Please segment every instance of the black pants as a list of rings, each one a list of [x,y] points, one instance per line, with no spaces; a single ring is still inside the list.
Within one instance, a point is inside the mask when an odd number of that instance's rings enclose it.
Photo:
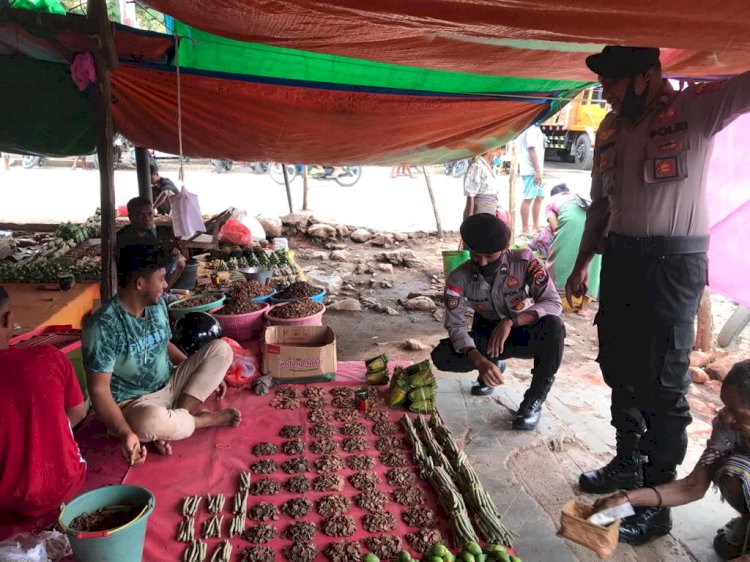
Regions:
[[[534,359],[532,385],[549,386],[561,363],[564,346],[565,330],[564,323],[560,317],[552,315],[544,316],[534,324],[512,328],[505,344],[503,352],[499,357],[491,358],[487,356],[487,347],[491,333],[499,322],[486,320],[478,314],[475,314],[470,335],[473,339],[478,351],[484,356],[491,360],[514,358]],[[464,354],[460,353],[454,349],[449,339],[445,338],[433,350],[431,355],[433,363],[439,370],[450,372],[470,372],[475,370],[474,363]]]
[[[618,431],[618,450],[648,455],[643,477],[648,486],[674,480],[677,467],[684,459],[687,445],[686,427],[692,422],[685,395],[691,380],[688,372],[689,354],[694,342],[694,321],[701,296],[707,281],[707,258],[705,253],[652,256],[633,255],[608,249],[604,253],[601,274],[600,308],[595,320],[598,329],[599,343],[598,361],[605,381],[612,389],[612,424]]]

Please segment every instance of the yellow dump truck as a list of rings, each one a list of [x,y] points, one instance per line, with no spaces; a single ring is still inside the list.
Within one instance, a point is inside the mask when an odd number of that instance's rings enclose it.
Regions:
[[[595,135],[599,125],[610,109],[608,105],[601,95],[601,86],[597,85],[583,90],[570,102],[559,111],[544,122],[540,126],[548,141],[545,156],[554,155],[564,162],[574,163],[581,169],[588,170],[592,168]]]

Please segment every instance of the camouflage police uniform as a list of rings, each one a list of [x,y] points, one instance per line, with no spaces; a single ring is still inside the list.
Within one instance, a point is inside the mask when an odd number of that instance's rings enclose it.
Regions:
[[[432,353],[432,361],[439,370],[454,372],[470,372],[475,370],[474,363],[466,356],[469,350],[475,348],[484,356],[493,361],[512,357],[534,359],[532,383],[527,395],[544,400],[554,381],[554,377],[560,365],[564,347],[565,327],[560,315],[562,308],[560,297],[545,268],[528,249],[504,251],[494,276],[488,281],[472,261],[467,261],[452,272],[446,281],[445,296],[446,311],[445,325],[450,337],[442,340]],[[501,355],[493,358],[487,356],[487,347],[490,336],[500,319],[512,318],[513,325]],[[517,326],[517,317],[522,311],[536,314],[537,321],[531,325]],[[466,312],[468,308],[475,310],[471,333],[466,328]]]
[[[694,321],[707,277],[707,257],[709,224],[708,209],[705,199],[705,181],[713,136],[737,116],[750,110],[750,72],[729,80],[692,86],[679,93],[665,80],[656,103],[635,123],[613,113],[608,114],[597,132],[591,198],[580,252],[602,252],[600,307],[595,320],[599,337],[599,363],[606,383],[612,388],[612,425],[617,429],[618,455],[643,453],[649,457],[642,474],[646,485],[655,485],[675,479],[677,465],[683,461],[687,443],[685,427],[692,421],[685,395],[691,381],[688,371],[689,354],[694,342]]]

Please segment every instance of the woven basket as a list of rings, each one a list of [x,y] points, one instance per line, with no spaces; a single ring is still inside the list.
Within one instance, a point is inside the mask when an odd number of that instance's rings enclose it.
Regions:
[[[593,550],[600,558],[609,558],[617,548],[619,534],[620,522],[616,521],[606,527],[590,523],[586,520],[593,512],[593,507],[579,502],[575,500],[571,500],[563,507],[561,515],[561,528],[558,534],[562,537]]]

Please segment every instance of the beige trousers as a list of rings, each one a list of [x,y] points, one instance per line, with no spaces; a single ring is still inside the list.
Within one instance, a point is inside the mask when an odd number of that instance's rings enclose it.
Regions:
[[[176,368],[165,387],[161,390],[119,403],[122,412],[131,429],[142,442],[180,440],[191,436],[195,430],[195,419],[187,409],[174,407],[181,394],[186,394],[203,402],[218,388],[231,364],[233,353],[230,346],[222,340],[214,340],[205,345]]]

